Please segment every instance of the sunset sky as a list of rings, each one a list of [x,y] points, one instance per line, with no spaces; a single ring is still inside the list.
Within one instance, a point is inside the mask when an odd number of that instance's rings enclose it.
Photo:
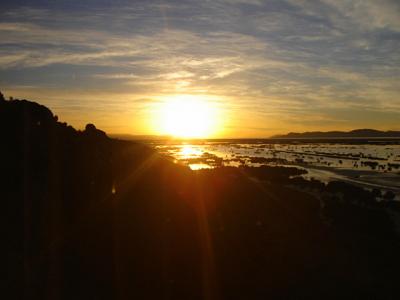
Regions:
[[[163,134],[158,128],[160,107],[171,101],[190,99],[199,99],[215,110],[218,123],[212,133],[212,137],[267,137],[274,134],[298,131],[368,128],[400,130],[400,0],[376,0],[353,1],[347,0],[321,0],[317,1],[293,0],[266,1],[258,0],[162,1],[25,1],[13,0],[0,3],[0,90],[7,96],[34,100],[49,107],[60,119],[80,129],[87,123],[92,123],[109,133],[140,134]]]

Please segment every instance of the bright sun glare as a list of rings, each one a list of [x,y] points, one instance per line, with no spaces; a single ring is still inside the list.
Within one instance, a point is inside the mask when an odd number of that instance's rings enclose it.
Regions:
[[[181,95],[168,98],[163,105],[160,112],[160,131],[166,134],[182,138],[201,138],[208,137],[216,132],[217,128],[217,107],[205,98],[189,95]]]

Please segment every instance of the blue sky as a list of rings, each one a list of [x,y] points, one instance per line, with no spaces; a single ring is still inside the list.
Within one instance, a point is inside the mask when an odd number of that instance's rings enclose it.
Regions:
[[[400,129],[400,2],[395,0],[366,1],[332,0],[308,1],[295,0],[277,1],[245,0],[179,1],[14,1],[0,3],[0,89],[8,96],[32,99],[48,106],[63,120],[79,128],[90,121],[110,133],[157,134],[151,124],[152,113],[159,103],[175,95],[192,95],[203,96],[220,107],[226,117],[222,137],[263,137],[291,131],[367,128]]]

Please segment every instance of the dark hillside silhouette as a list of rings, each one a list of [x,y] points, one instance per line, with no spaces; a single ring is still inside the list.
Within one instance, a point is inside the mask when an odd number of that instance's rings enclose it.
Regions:
[[[1,289],[3,299],[299,299],[396,299],[400,291],[397,276],[400,269],[400,245],[394,222],[398,204],[390,198],[377,202],[380,190],[368,191],[340,182],[325,184],[296,177],[302,172],[294,168],[274,167],[219,168],[194,172],[169,160],[143,144],[111,139],[91,123],[81,132],[59,121],[48,108],[25,100],[6,101],[0,96],[1,165],[2,169],[0,197],[2,201],[2,265],[7,274]]]

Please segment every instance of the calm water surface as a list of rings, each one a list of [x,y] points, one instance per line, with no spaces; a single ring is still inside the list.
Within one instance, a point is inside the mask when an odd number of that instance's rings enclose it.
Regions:
[[[280,143],[266,143],[258,142],[254,143],[210,142],[189,143],[183,142],[168,142],[153,143],[154,147],[161,153],[173,157],[176,162],[187,165],[193,170],[208,168],[214,168],[222,166],[232,166],[237,167],[246,165],[251,166],[269,165],[274,166],[294,166],[306,169],[309,173],[304,177],[317,179],[325,182],[332,180],[342,180],[372,188],[377,187],[393,190],[396,194],[400,195],[400,143],[369,143],[361,144],[300,142]]]

